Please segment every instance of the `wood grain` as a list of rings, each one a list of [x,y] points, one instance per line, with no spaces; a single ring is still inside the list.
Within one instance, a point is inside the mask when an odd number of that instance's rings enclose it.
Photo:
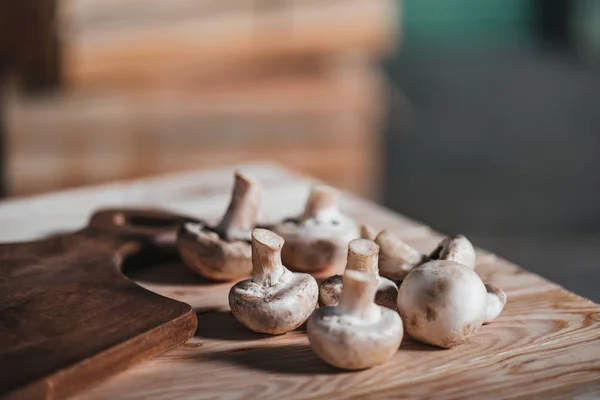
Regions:
[[[181,2],[159,12],[151,12],[152,6],[145,8],[141,3],[136,6],[112,6],[81,11],[65,2],[66,10],[61,11],[61,38],[63,45],[63,77],[68,86],[81,88],[100,87],[139,87],[167,80],[189,79],[193,77],[235,75],[245,70],[267,65],[278,59],[326,58],[334,54],[345,52],[360,52],[379,56],[392,50],[396,35],[397,6],[394,0],[332,0],[325,2],[244,2],[228,8],[222,1],[221,12],[215,12],[209,7],[202,7],[200,3],[190,6]]]
[[[21,195],[113,180],[137,178],[160,173],[217,166],[262,159],[277,161],[365,196],[376,196],[380,146],[379,124],[382,119],[385,100],[378,69],[369,63],[355,60],[319,69],[298,71],[251,80],[240,80],[229,83],[193,86],[184,89],[58,93],[45,97],[23,98],[11,95],[6,102],[6,178],[9,195]]]
[[[509,299],[505,309],[496,321],[484,327],[471,342],[446,351],[417,343],[407,337],[390,363],[365,371],[344,373],[321,362],[311,351],[303,328],[285,335],[272,337],[252,333],[238,324],[228,311],[227,294],[230,284],[215,284],[202,280],[176,261],[146,265],[145,269],[126,269],[125,273],[145,288],[192,305],[198,315],[198,326],[195,335],[184,345],[136,367],[77,397],[83,399],[123,398],[127,399],[218,398],[236,399],[257,398],[418,398],[429,397],[452,398],[516,398],[528,397],[561,398],[600,393],[600,306],[484,250],[478,250],[477,271],[484,281],[493,283],[505,289]],[[50,204],[70,201],[83,209],[108,198],[160,205],[214,221],[224,209],[228,186],[222,182],[233,169],[222,169],[213,173],[201,172],[110,186],[38,198],[37,204],[49,204],[48,209],[37,207],[37,214],[50,215],[57,210]],[[299,212],[308,192],[309,179],[269,165],[245,166],[256,178],[267,182],[263,220],[267,221]],[[347,195],[343,200],[344,211],[380,229],[389,228],[420,251],[428,252],[442,236],[424,225],[393,213],[362,199]],[[16,201],[0,205],[0,227],[18,205]],[[32,197],[18,219],[28,221],[27,211],[37,202]],[[74,210],[72,220],[76,219],[81,210]]]
[[[196,326],[196,318],[189,305],[158,296],[132,283],[119,271],[123,264],[134,257],[158,257],[159,249],[173,250],[175,230],[184,219],[173,215],[156,212],[137,212],[126,210],[107,210],[95,214],[87,227],[75,233],[54,236],[36,241],[0,245],[0,366],[11,369],[12,373],[0,373],[0,394],[17,399],[42,398],[60,398],[78,391],[130,366],[182,343],[192,335]]]

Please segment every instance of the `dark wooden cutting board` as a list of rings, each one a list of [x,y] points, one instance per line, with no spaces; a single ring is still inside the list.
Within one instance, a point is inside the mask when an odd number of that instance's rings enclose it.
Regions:
[[[122,370],[135,363],[152,357],[185,341],[194,333],[197,323],[196,315],[190,305],[151,292],[133,283],[122,274],[121,269],[124,264],[161,257],[173,250],[176,229],[186,218],[181,216],[150,210],[104,210],[93,215],[87,227],[74,233],[63,234],[32,242],[0,244],[0,379],[0,396],[22,399],[39,398],[62,398]]]

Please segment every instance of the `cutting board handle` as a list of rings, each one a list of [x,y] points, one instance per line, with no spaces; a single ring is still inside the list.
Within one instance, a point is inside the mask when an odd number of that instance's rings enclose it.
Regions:
[[[141,239],[149,240],[154,245],[174,245],[176,233],[180,225],[192,220],[189,218],[159,210],[149,209],[134,209],[120,208],[118,209],[103,209],[94,213],[90,219],[88,225],[88,229],[124,238]]]

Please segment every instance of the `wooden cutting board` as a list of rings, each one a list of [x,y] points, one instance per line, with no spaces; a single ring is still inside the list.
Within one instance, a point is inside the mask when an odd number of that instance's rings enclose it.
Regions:
[[[502,287],[508,294],[509,300],[502,314],[491,324],[483,327],[471,342],[446,351],[417,343],[407,338],[389,363],[360,372],[344,372],[325,365],[311,352],[306,335],[302,328],[282,336],[271,337],[250,332],[238,324],[228,311],[227,296],[230,284],[214,284],[197,277],[176,261],[151,263],[142,269],[125,269],[126,274],[145,288],[191,305],[198,314],[198,326],[194,335],[182,346],[133,367],[89,391],[82,392],[77,399],[262,398],[260,399],[433,397],[448,398],[503,398],[526,397],[561,398],[600,393],[600,306],[486,251],[478,250],[477,271],[484,280]],[[214,221],[224,212],[230,188],[232,167],[208,172],[194,172],[49,196],[41,196],[28,201],[0,204],[0,226],[9,221],[22,223],[13,235],[28,238],[41,228],[68,228],[103,201],[168,207],[174,211]],[[267,223],[300,211],[311,180],[272,165],[249,165],[241,169],[264,182],[266,188],[263,221]],[[422,251],[429,251],[441,237],[426,226],[386,210],[370,202],[346,195],[341,206],[345,212],[378,228],[390,229]],[[33,216],[38,222],[39,227],[31,224]],[[68,211],[64,204],[73,204]]]
[[[74,233],[54,235],[48,238],[35,241],[0,245],[0,367],[0,395],[6,395],[10,398],[61,398],[126,368],[132,364],[151,357],[187,340],[194,332],[197,323],[195,314],[189,305],[157,295],[134,284],[123,275],[120,269],[125,263],[129,265],[158,258],[172,252],[176,229],[185,218],[156,211],[106,210],[94,214],[88,226]]]

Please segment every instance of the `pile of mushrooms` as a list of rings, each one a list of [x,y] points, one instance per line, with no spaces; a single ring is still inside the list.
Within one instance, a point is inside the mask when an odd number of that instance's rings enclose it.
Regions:
[[[375,304],[395,310],[398,291],[396,284],[392,281],[379,275],[377,257],[371,255],[379,253],[379,247],[372,241],[364,239],[356,239],[351,241],[348,247],[346,271],[350,270],[363,272],[371,275],[375,277],[377,281],[377,289],[375,295]],[[341,275],[334,275],[324,280],[319,286],[319,305],[324,306],[336,306],[339,302],[341,296],[343,284],[343,279]]]
[[[204,277],[212,280],[223,281],[232,280],[249,275],[252,270],[250,236],[256,224],[259,215],[262,198],[262,188],[259,183],[237,171],[230,203],[226,212],[219,224],[215,227],[211,227],[198,223],[185,223],[180,229],[177,236],[177,248],[181,258],[188,267]]]
[[[407,333],[416,340],[444,348],[450,348],[463,343],[475,335],[483,324],[488,324],[499,315],[507,301],[506,295],[499,287],[484,284],[475,271],[475,251],[469,240],[461,235],[445,238],[429,256],[427,261],[413,268],[407,275],[400,286],[397,301],[398,310],[405,324]]]
[[[283,263],[294,270],[313,273],[336,267],[343,267],[346,261],[346,252],[349,241],[359,237],[360,233],[358,226],[353,220],[340,212],[338,206],[340,195],[338,191],[330,187],[322,185],[314,185],[307,200],[303,214],[298,218],[287,219],[273,227],[273,231],[283,237],[286,242],[282,255]]]
[[[450,236],[442,240],[429,255],[424,255],[401,240],[387,229],[377,234],[371,227],[362,226],[361,237],[372,238],[380,246],[379,267],[379,274],[397,282],[401,281],[397,299],[397,308],[404,322],[407,333],[416,340],[441,347],[448,348],[463,343],[476,334],[481,326],[490,322],[499,315],[507,301],[506,293],[494,285],[484,284],[475,272],[476,255],[474,247],[466,237],[461,235]]]
[[[466,341],[475,335],[483,324],[489,323],[499,315],[507,301],[506,294],[498,287],[484,283],[475,272],[476,256],[474,247],[466,237],[460,235],[444,238],[429,255],[422,254],[387,230],[379,232],[368,226],[358,227],[354,221],[340,213],[338,206],[340,193],[324,185],[313,185],[302,216],[278,223],[269,230],[256,228],[262,197],[262,189],[258,183],[237,171],[231,201],[220,223],[215,228],[198,223],[186,223],[179,231],[177,241],[178,250],[185,264],[205,277],[214,280],[232,280],[252,274],[250,278],[234,284],[229,293],[229,303],[232,313],[239,322],[250,330],[275,335],[292,331],[308,320],[307,331],[311,347],[317,356],[333,366],[351,370],[368,368],[386,361],[399,349],[404,330],[417,341],[449,349]],[[305,272],[315,273],[346,265],[345,274],[331,276],[318,285],[314,277]]]
[[[316,280],[309,274],[292,272],[283,265],[281,259],[281,251],[284,244],[284,239],[272,232],[265,229],[255,229],[252,233],[252,278],[238,283],[232,287],[229,293],[229,304],[232,312],[236,319],[245,326],[253,331],[275,335],[292,331],[304,323],[309,317],[317,305],[318,287]]]
[[[397,282],[403,281],[410,271],[419,265],[434,260],[443,260],[454,261],[467,266],[473,270],[475,267],[475,251],[473,245],[466,237],[461,235],[449,236],[442,240],[430,254],[426,255],[421,253],[400,239],[394,234],[387,230],[382,230],[378,235],[372,228],[363,225],[361,228],[361,237],[373,240],[380,247],[379,262],[379,273],[383,276]]]
[[[327,363],[340,368],[352,370],[368,368],[384,362],[393,356],[399,348],[403,335],[403,323],[397,312],[373,303],[378,286],[377,274],[347,269],[344,274],[341,297],[338,305],[322,307],[316,310],[309,319],[307,331],[311,347],[317,356]],[[355,262],[371,265],[377,265],[378,248],[374,243],[367,240],[354,240],[349,245],[348,255],[357,259]]]

